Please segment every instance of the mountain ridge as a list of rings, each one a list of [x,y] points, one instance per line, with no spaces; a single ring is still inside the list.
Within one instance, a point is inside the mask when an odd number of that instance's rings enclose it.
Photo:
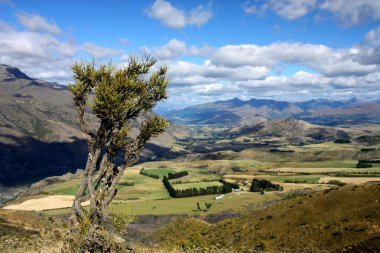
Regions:
[[[364,123],[380,123],[380,100],[361,102],[356,98],[345,100],[315,99],[301,102],[280,101],[269,99],[257,99],[253,98],[245,101],[238,98],[229,100],[212,102],[191,106],[170,112],[166,116],[175,123],[202,125],[240,125],[255,124],[274,119],[282,118],[303,120],[311,123],[315,123],[325,125],[337,125],[335,121],[338,119],[343,123],[348,123],[348,119],[343,119],[349,114],[357,124],[360,120]]]

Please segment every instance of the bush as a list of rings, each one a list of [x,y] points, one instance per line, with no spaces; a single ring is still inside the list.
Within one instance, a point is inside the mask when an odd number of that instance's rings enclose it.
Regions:
[[[359,162],[356,164],[356,168],[372,168],[373,167],[371,163],[363,163]]]
[[[282,191],[283,189],[284,188],[277,184],[275,184],[273,183],[268,180],[262,179],[264,180],[254,179],[253,178],[252,183],[250,189],[251,192],[271,191]]]
[[[331,180],[326,184],[331,184],[339,186],[343,186],[347,184],[346,183],[336,180]]]
[[[186,171],[181,171],[183,172],[172,173],[168,173],[168,177],[169,181],[171,179],[175,179],[183,177],[188,175],[188,172]]]
[[[342,144],[346,143],[350,143],[352,142],[348,139],[337,139],[333,142],[335,143]]]

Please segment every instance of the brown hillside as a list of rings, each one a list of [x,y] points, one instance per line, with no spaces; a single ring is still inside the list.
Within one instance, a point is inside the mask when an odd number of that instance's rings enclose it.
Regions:
[[[185,247],[209,247],[213,245],[219,245],[223,247],[234,247],[238,252],[244,248],[267,252],[379,252],[380,238],[380,185],[365,185],[363,186],[348,186],[318,193],[311,195],[294,198],[252,213],[244,217],[226,220],[213,225],[193,219],[179,219],[170,224],[165,228],[155,233],[153,237],[159,241],[163,241],[165,245],[179,245]]]

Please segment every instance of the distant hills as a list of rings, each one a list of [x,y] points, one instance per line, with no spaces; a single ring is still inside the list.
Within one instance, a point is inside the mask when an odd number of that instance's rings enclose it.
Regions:
[[[304,120],[312,123],[326,125],[356,124],[367,123],[380,123],[380,101],[365,102],[359,102],[356,98],[344,101],[324,100],[311,100],[303,102],[293,102],[279,101],[267,99],[253,99],[246,101],[236,98],[231,100],[214,102],[192,106],[179,110],[168,113],[166,116],[175,123],[203,125],[250,125],[260,123],[267,120],[283,118]]]

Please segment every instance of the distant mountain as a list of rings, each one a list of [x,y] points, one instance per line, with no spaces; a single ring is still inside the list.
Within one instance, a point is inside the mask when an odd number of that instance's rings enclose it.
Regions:
[[[79,168],[83,168],[87,154],[86,136],[79,130],[76,113],[72,105],[72,98],[66,86],[51,83],[29,77],[18,69],[7,65],[0,65],[0,183],[7,186],[33,182],[48,176],[60,175],[69,172],[74,172]],[[182,137],[186,134],[186,130],[179,126],[172,125],[168,131],[148,144],[144,151],[145,157],[153,157],[163,155],[171,152],[170,147],[177,137]]]
[[[301,119],[313,123],[327,125],[350,124],[373,123],[380,123],[380,101],[375,101],[366,103],[360,102],[355,98],[345,101],[339,101],[320,99],[322,100],[311,100],[303,102],[290,102],[265,99],[253,99],[246,101],[236,98],[231,100],[214,102],[192,106],[172,112],[167,113],[167,117],[174,122],[185,124],[208,125],[250,125],[259,123],[268,120],[284,118],[293,119]]]

